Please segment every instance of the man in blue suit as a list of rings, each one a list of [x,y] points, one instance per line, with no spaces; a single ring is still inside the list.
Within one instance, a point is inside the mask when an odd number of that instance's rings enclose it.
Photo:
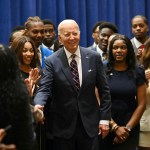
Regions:
[[[73,20],[64,20],[59,24],[58,29],[59,40],[63,43],[64,47],[57,51],[52,55],[48,57],[45,61],[45,68],[43,72],[43,77],[40,82],[39,89],[36,95],[34,100],[36,107],[41,108],[48,105],[48,109],[46,109],[46,119],[50,125],[47,125],[47,135],[52,132],[54,138],[53,141],[53,148],[56,150],[91,150],[93,141],[96,139],[99,133],[103,139],[109,133],[109,121],[111,118],[111,105],[109,89],[104,70],[102,62],[98,53],[88,49],[79,46],[80,36],[80,30],[78,24]],[[77,89],[74,83],[73,79],[73,75],[71,72],[70,67],[72,59],[72,54],[75,54],[75,62],[77,63],[77,67],[79,78],[79,89]],[[99,88],[98,89],[101,101],[100,108],[95,95],[95,87]]]

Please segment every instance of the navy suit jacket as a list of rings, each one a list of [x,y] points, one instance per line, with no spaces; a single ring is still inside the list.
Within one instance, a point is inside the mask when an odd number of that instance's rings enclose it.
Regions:
[[[49,121],[47,132],[49,132],[52,130],[53,135],[59,137],[68,138],[72,136],[75,130],[76,125],[77,117],[80,114],[85,130],[90,137],[95,137],[98,133],[98,126],[100,120],[110,120],[111,116],[111,111],[110,106],[111,106],[109,89],[106,77],[100,57],[98,53],[93,51],[86,48],[80,47],[81,58],[82,70],[82,84],[79,93],[76,91],[70,70],[66,54],[63,48],[57,51],[52,55],[48,57],[45,61],[45,66],[43,78],[41,80],[39,89],[36,95],[34,100],[36,104],[44,105],[48,104],[49,108],[47,111],[49,117],[45,119]],[[101,103],[100,108],[95,95],[95,86],[97,87],[100,93]]]
[[[92,50],[97,52],[97,48],[95,47],[91,47],[91,51]]]

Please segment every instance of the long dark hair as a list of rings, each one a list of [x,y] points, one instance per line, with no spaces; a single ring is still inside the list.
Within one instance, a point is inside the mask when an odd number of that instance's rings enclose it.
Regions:
[[[39,58],[37,53],[37,49],[33,41],[30,37],[26,36],[18,36],[20,37],[16,37],[13,42],[11,46],[12,50],[16,53],[17,58],[19,62],[19,63],[24,64],[23,61],[23,54],[22,56],[24,46],[26,42],[30,42],[33,48],[34,52],[34,56],[31,62],[30,66],[33,68],[37,67],[39,62]]]
[[[13,53],[11,49],[1,44],[0,45],[0,71],[1,69],[0,74],[0,81],[1,83],[8,80],[14,80],[19,77],[18,76],[19,74],[18,75],[19,70],[18,67],[18,62],[16,60],[15,53]]]
[[[130,40],[127,36],[119,34],[118,33],[115,37],[114,36],[110,42],[109,49],[108,55],[109,53],[108,58],[108,63],[107,65],[108,69],[107,71],[108,73],[111,72],[111,71],[113,68],[115,60],[112,53],[113,47],[114,42],[117,40],[123,40],[125,43],[127,47],[128,52],[127,53],[126,59],[126,63],[128,67],[128,70],[132,70],[135,69],[135,56],[134,49]]]
[[[1,44],[0,45],[0,87],[0,111],[1,109],[0,118],[0,127],[4,127],[9,124],[12,124],[14,117],[16,118],[17,117],[16,114],[19,110],[21,112],[22,107],[24,107],[23,104],[28,103],[29,103],[29,94],[26,86],[24,82],[21,77],[17,59],[16,58],[15,53],[9,48]]]
[[[116,40],[123,40],[125,43],[127,47],[128,53],[127,51],[126,62],[129,70],[130,69],[134,69],[135,67],[135,55],[134,50],[132,44],[130,40],[127,36],[119,34],[114,37],[113,38],[110,42],[109,49],[108,63],[110,68],[112,68],[114,64],[115,59],[114,58],[112,53],[113,47],[113,45]]]

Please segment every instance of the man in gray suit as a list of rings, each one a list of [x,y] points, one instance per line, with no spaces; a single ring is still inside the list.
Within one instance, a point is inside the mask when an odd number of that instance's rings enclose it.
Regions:
[[[111,118],[111,103],[109,89],[107,81],[102,62],[98,53],[94,51],[79,46],[80,36],[80,30],[78,24],[73,20],[64,20],[59,24],[58,29],[59,40],[63,43],[64,47],[57,51],[52,55],[46,59],[45,64],[46,64],[40,84],[39,89],[36,95],[34,100],[36,107],[41,108],[48,103],[49,109],[46,110],[49,115],[49,117],[45,119],[48,120],[49,124],[46,132],[48,133],[51,129],[54,139],[53,140],[53,148],[56,150],[91,150],[93,141],[97,138],[98,134],[101,134],[101,138],[105,138],[109,131],[109,121]],[[78,74],[75,75],[79,85],[77,86],[74,81],[74,74],[71,72],[72,54],[75,56],[74,65],[77,63],[77,67],[75,70]],[[100,107],[99,107],[95,94],[95,88],[97,86],[101,101]]]
[[[145,17],[141,15],[136,15],[138,16],[134,16],[131,22],[132,24],[132,32],[134,36],[131,40],[135,53],[137,61],[138,62],[139,62],[142,55],[142,53],[144,50],[145,43],[148,38],[149,38],[148,33],[149,29],[148,25],[148,21],[147,21],[146,17]]]

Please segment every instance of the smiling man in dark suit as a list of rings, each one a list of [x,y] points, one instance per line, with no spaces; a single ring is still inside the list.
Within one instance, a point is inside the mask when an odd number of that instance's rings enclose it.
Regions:
[[[61,22],[58,27],[58,31],[59,39],[63,44],[65,48],[62,48],[46,59],[45,64],[46,64],[45,68],[43,72],[43,77],[41,80],[39,89],[34,99],[36,107],[41,108],[48,103],[49,107],[47,111],[50,117],[46,118],[49,123],[47,133],[51,130],[54,138],[53,145],[55,150],[91,150],[93,142],[97,137],[100,133],[103,139],[109,132],[109,121],[111,117],[111,103],[109,89],[108,85],[101,60],[99,54],[91,50],[79,46],[80,36],[80,30],[78,24],[73,20],[68,19]],[[101,101],[100,108],[95,95],[95,85],[98,89]],[[75,72],[71,73],[73,69]]]

